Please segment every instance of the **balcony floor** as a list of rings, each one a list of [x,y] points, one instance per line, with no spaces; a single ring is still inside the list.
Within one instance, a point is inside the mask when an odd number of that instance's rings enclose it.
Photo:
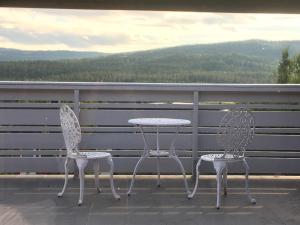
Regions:
[[[179,176],[162,176],[162,187],[157,188],[155,178],[151,176],[137,178],[132,194],[129,198],[125,193],[129,185],[130,177],[122,176],[116,176],[115,184],[121,196],[120,202],[112,198],[107,177],[104,178],[101,184],[103,188],[102,193],[98,194],[95,190],[92,176],[86,177],[86,188],[84,198],[84,203],[81,207],[77,206],[79,190],[79,181],[70,179],[69,186],[63,198],[60,199],[56,197],[63,184],[63,176],[21,176],[0,176],[0,225],[42,225],[46,224],[69,225],[90,225],[94,224],[109,225],[174,225],[178,224],[191,225],[199,224],[208,225],[213,224],[236,225],[300,225],[300,177],[251,177],[250,184],[252,193],[257,201],[257,205],[251,205],[247,200],[243,187],[244,183],[240,176],[229,176],[229,186],[227,198],[222,197],[222,205],[220,210],[215,210],[215,189],[216,185],[214,176],[206,176],[200,180],[200,186],[194,199],[188,200],[184,191],[183,183]]]

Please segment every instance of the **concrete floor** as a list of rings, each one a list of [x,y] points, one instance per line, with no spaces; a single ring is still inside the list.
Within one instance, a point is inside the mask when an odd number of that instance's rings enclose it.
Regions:
[[[81,207],[77,206],[79,187],[78,180],[70,180],[69,186],[63,198],[56,197],[63,184],[63,176],[0,176],[0,225],[48,225],[52,224],[59,225],[90,225],[94,224],[109,225],[182,225],[199,224],[208,225],[212,224],[233,225],[300,225],[300,178],[274,177],[251,177],[250,184],[252,193],[257,201],[257,205],[251,205],[247,200],[243,187],[243,180],[239,177],[229,176],[229,188],[227,197],[222,197],[222,205],[220,210],[215,210],[215,190],[216,184],[213,176],[207,176],[200,179],[200,187],[194,199],[188,200],[185,194],[181,177],[162,177],[162,187],[158,188],[154,177],[138,177],[131,196],[127,197],[125,193],[129,185],[130,177],[124,177],[120,176],[116,178],[115,184],[121,196],[120,201],[114,199],[110,191],[108,178],[104,177],[101,184],[103,188],[102,194],[96,193],[92,177],[87,177],[84,203]]]

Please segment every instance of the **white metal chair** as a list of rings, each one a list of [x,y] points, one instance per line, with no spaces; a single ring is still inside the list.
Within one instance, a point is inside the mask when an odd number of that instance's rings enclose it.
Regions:
[[[99,185],[99,173],[100,159],[105,158],[110,166],[110,181],[111,189],[113,194],[116,199],[120,199],[120,196],[116,192],[114,186],[113,179],[113,175],[114,165],[112,159],[111,153],[90,151],[88,152],[80,152],[78,149],[78,145],[81,140],[81,130],[80,125],[77,118],[75,114],[70,107],[66,105],[62,105],[60,109],[60,118],[63,135],[67,151],[65,163],[65,182],[62,191],[58,193],[58,197],[61,197],[65,191],[68,183],[68,166],[70,161],[75,160],[78,167],[79,172],[80,184],[80,194],[78,203],[79,207],[83,202],[84,184],[84,170],[89,160],[92,160],[94,169],[95,177],[95,183],[97,191],[101,192]]]
[[[227,196],[227,182],[228,164],[230,163],[241,162],[244,166],[246,171],[245,176],[245,186],[246,192],[251,203],[255,204],[256,200],[250,196],[250,192],[248,188],[248,181],[249,167],[247,162],[245,158],[245,154],[246,146],[252,141],[254,134],[255,127],[254,122],[254,118],[251,112],[244,108],[236,108],[231,110],[230,110],[225,114],[220,123],[217,135],[217,142],[224,150],[224,154],[212,154],[202,155],[198,161],[196,167],[196,181],[194,189],[192,193],[187,197],[192,198],[195,194],[198,186],[199,174],[199,168],[202,161],[212,162],[217,174],[217,199],[216,208],[219,209],[220,207],[220,200],[222,181],[224,186],[224,195]]]

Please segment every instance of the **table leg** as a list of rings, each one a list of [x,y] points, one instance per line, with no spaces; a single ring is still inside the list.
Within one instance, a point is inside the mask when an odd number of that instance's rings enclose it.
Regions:
[[[170,155],[170,158],[174,159],[179,165],[182,173],[185,187],[186,191],[189,196],[190,192],[186,177],[185,171],[183,166],[177,155]]]
[[[160,159],[159,155],[156,157],[157,173],[157,186],[160,187]],[[156,132],[156,143],[157,141],[156,145],[157,149],[156,150],[158,154],[159,154],[160,147],[159,140],[159,128],[157,125]]]
[[[170,149],[170,153],[169,157],[173,159],[179,164],[181,171],[183,175],[184,183],[186,191],[189,196],[190,192],[186,177],[185,171],[183,166],[181,162],[176,153],[175,146],[175,140],[179,132],[179,127],[176,127],[176,132],[173,137],[173,140],[171,142]]]
[[[157,171],[157,187],[160,187],[160,157],[158,157],[160,156],[156,157]]]
[[[149,153],[150,149],[145,137],[144,132],[142,126],[139,126],[143,139],[144,143],[144,152],[143,154],[137,163],[134,170],[132,179],[129,189],[127,193],[128,197],[131,193],[131,191],[135,181],[135,178],[137,171],[139,168],[141,164],[145,159],[149,157]]]
[[[146,154],[142,156],[137,163],[134,170],[132,179],[129,190],[128,189],[127,195],[130,195],[131,193],[131,191],[135,181],[135,177],[138,169],[142,162],[143,161],[148,157],[148,154]]]

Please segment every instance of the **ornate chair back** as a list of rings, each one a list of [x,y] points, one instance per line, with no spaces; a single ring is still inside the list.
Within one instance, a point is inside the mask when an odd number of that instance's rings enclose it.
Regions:
[[[62,105],[60,109],[60,120],[64,139],[67,151],[67,156],[74,155],[80,155],[80,153],[78,149],[78,144],[80,143],[81,139],[81,130],[79,122],[75,114],[72,109],[68,106],[66,105]]]
[[[224,149],[224,153],[223,157],[226,158],[226,156],[237,158],[244,157],[246,147],[252,140],[254,135],[255,129],[254,118],[251,112],[244,108],[236,108],[228,111],[224,116],[220,122],[218,131],[217,136],[217,141],[220,146]]]

